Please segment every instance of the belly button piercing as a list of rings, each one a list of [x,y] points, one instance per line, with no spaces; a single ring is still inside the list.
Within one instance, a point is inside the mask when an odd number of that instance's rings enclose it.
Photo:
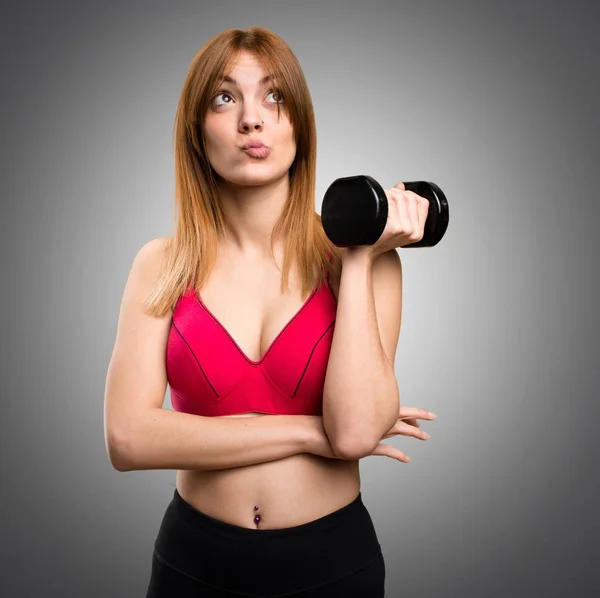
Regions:
[[[257,514],[254,519],[255,523],[257,524],[259,523],[261,518],[259,514]],[[255,505],[254,510],[257,511],[259,507]]]

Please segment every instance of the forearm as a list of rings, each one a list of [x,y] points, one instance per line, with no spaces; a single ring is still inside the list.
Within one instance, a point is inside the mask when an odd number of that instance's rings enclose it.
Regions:
[[[108,446],[113,466],[120,471],[160,469],[182,469],[209,470],[233,468],[277,460],[296,454],[310,451],[311,444],[316,437],[313,416],[280,415],[269,415],[241,418],[204,417],[160,408],[150,410],[136,420],[135,428]]]
[[[399,410],[399,393],[393,365],[388,359],[382,346],[378,328],[371,275],[372,258],[360,251],[351,250],[344,254],[338,297],[335,327],[325,381],[323,403],[323,422],[327,435],[336,451],[347,456],[359,456],[375,446],[396,421]]]

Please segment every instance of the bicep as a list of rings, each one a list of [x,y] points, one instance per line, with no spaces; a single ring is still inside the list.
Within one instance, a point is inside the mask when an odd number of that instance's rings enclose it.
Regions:
[[[115,342],[107,372],[104,403],[105,434],[108,444],[126,442],[140,414],[145,410],[162,407],[167,384],[165,353],[171,322],[171,311],[160,317],[149,316],[145,312],[143,304],[158,278],[163,244],[163,237],[148,242],[140,249],[133,262],[125,287],[120,308]]]

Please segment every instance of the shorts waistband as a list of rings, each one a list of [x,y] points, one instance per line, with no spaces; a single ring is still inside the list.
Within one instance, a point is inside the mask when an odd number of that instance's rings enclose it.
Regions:
[[[234,525],[207,515],[190,504],[175,490],[164,517],[155,542],[156,554],[173,568],[192,578],[214,586],[232,591],[254,591],[258,594],[279,591],[283,588],[288,591],[319,585],[351,574],[364,567],[381,553],[381,547],[370,515],[359,494],[348,504],[324,516],[300,525],[275,529],[253,529]]]
[[[235,525],[213,517],[199,510],[184,499],[175,488],[171,503],[169,507],[191,524],[202,527],[211,532],[234,537],[238,540],[242,540],[246,538],[256,539],[257,537],[272,538],[282,538],[329,531],[338,526],[349,525],[356,521],[357,515],[361,511],[366,512],[366,508],[362,500],[361,492],[348,504],[330,513],[309,522],[285,528],[267,529],[253,529]]]

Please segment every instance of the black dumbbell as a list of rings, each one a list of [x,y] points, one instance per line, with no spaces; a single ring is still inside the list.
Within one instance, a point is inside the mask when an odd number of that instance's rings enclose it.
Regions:
[[[327,236],[333,244],[339,247],[373,245],[379,238],[385,229],[388,213],[388,200],[383,188],[376,180],[366,174],[335,179],[325,193],[322,205],[321,222]],[[423,238],[419,241],[401,247],[430,247],[436,245],[445,234],[449,220],[448,202],[444,194],[438,186],[429,181],[404,182],[405,189],[428,199],[430,203]]]

